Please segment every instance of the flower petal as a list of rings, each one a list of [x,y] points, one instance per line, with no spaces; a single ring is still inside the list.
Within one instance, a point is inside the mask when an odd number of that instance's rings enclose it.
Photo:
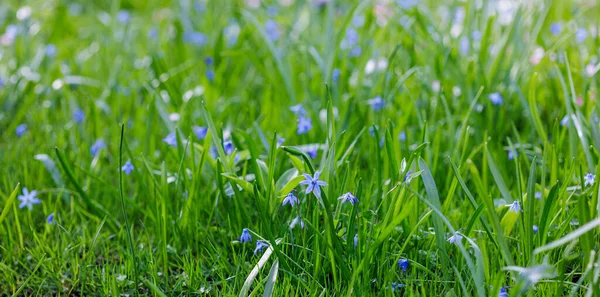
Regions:
[[[320,199],[321,199],[321,191],[319,186],[317,184],[314,188],[314,191],[313,191],[316,196]]]
[[[320,186],[325,186],[329,185],[325,182],[320,180],[316,182],[318,183],[317,184]]]

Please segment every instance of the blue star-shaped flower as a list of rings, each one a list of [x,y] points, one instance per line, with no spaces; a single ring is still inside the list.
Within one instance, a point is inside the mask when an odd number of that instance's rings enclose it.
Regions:
[[[323,181],[319,180],[320,172],[316,171],[313,177],[308,174],[304,174],[305,180],[301,181],[300,184],[304,185],[308,185],[308,186],[305,193],[308,194],[312,192],[320,199],[321,197],[321,191],[320,187],[323,186],[327,186],[327,183]]]

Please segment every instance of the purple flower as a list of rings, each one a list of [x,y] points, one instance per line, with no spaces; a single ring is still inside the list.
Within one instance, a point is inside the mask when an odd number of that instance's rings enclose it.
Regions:
[[[73,113],[73,120],[78,124],[83,122],[85,118],[85,113],[80,109],[76,109]]]
[[[215,77],[215,73],[214,70],[210,69],[209,69],[207,70],[206,70],[205,74],[207,78],[207,79],[209,82],[213,82]]]
[[[347,192],[338,198],[339,201],[340,199],[342,204],[348,202],[352,204],[353,205],[359,202],[359,201],[351,192]]]
[[[316,197],[321,198],[321,191],[320,187],[323,186],[327,186],[327,183],[323,181],[319,180],[320,175],[320,171],[316,171],[314,175],[315,176],[312,176],[308,174],[302,174],[305,178],[305,180],[301,181],[300,184],[308,186],[305,193],[307,194],[314,193]]]
[[[536,233],[538,233],[539,229],[540,228],[536,225],[533,225],[533,231],[534,235]]]
[[[206,137],[208,130],[208,128],[203,126],[194,126],[193,128],[193,132],[199,140],[203,139]]]
[[[45,55],[49,57],[54,57],[56,55],[57,51],[56,46],[53,44],[47,44],[45,48]]]
[[[230,155],[234,152],[235,148],[232,142],[233,141],[227,141],[223,143],[224,148],[224,152],[228,155]]]
[[[277,140],[277,147],[279,147],[285,142],[285,138],[279,137]]]
[[[159,33],[157,28],[150,28],[147,33],[148,38],[154,40],[158,38],[158,33]]]
[[[290,107],[290,111],[292,111],[295,115],[299,116],[303,117],[302,116],[306,115],[306,112],[301,103]]]
[[[317,158],[317,154],[318,148],[316,147],[310,147],[306,149],[305,152],[313,159]]]
[[[126,24],[129,23],[131,17],[129,12],[125,10],[122,10],[117,13],[117,18],[118,22],[122,24]]]
[[[177,141],[177,137],[175,133],[169,133],[162,141],[171,146],[176,147],[178,146]]]
[[[514,202],[506,206],[509,206],[509,211],[512,212],[518,213],[523,211],[520,205],[518,200],[515,200]]]
[[[498,94],[497,92],[489,95],[489,98],[493,105],[499,105],[503,104],[503,99],[499,92]]]
[[[269,247],[269,244],[261,240],[258,240],[256,244],[256,245],[254,252],[255,256],[258,252],[263,253],[264,248]]]
[[[560,34],[562,30],[562,23],[560,22],[555,22],[550,25],[550,30],[551,34],[555,35],[555,36]]]
[[[594,184],[595,180],[595,175],[590,173],[586,173],[584,176],[584,186],[592,186]]]
[[[304,134],[308,133],[312,128],[311,118],[301,117],[298,119],[297,128],[297,134],[301,135]]]
[[[267,7],[267,15],[270,17],[274,17],[278,14],[279,10],[277,6],[275,5],[271,5]]]
[[[518,152],[511,150],[508,153],[508,160],[512,160],[516,157],[514,156],[518,156]]]
[[[580,43],[582,43],[587,39],[588,35],[588,31],[584,28],[578,28],[575,33],[575,37],[577,42]]]
[[[399,268],[403,271],[401,272],[406,272],[407,269],[409,265],[409,261],[407,259],[403,258],[402,258],[397,261]]]
[[[55,214],[53,213],[51,213],[47,218],[46,220],[48,224],[54,224],[54,218]]]
[[[268,38],[272,41],[276,41],[279,39],[280,35],[279,27],[276,21],[272,20],[267,20],[265,23],[264,27]]]
[[[192,32],[187,32],[183,34],[183,39],[186,43],[190,43],[195,45],[200,46],[204,45],[207,41],[207,40],[206,36],[202,33],[201,32],[191,31]]]
[[[131,172],[135,169],[133,165],[129,159],[122,167],[121,170],[127,174],[125,175],[130,175]]]
[[[90,150],[91,155],[95,157],[96,156],[97,156],[100,151],[105,148],[106,148],[106,144],[104,140],[102,138],[98,138],[91,147]]]
[[[30,212],[32,210],[33,206],[34,205],[39,204],[42,202],[36,197],[37,195],[37,190],[34,190],[30,192],[29,191],[26,187],[24,187],[22,192],[23,194],[18,196],[18,200],[21,201],[19,208],[21,209],[25,207],[29,208]]]
[[[15,130],[17,136],[20,137],[24,135],[27,132],[28,128],[27,124],[21,124],[17,126]]]
[[[292,193],[288,193],[290,194],[287,194],[283,201],[282,205],[284,206],[288,204],[290,204],[293,208],[295,204],[298,204],[298,198]]]
[[[300,228],[303,229],[305,228],[305,225],[301,217],[295,217],[290,224],[290,229],[292,229],[298,224],[300,224]]]
[[[406,139],[406,135],[405,131],[401,131],[398,136],[399,140],[401,141],[405,141]]]
[[[463,236],[458,231],[447,239],[447,241],[451,244],[455,244],[461,241]]]
[[[346,30],[346,34],[340,45],[342,49],[347,49],[351,48],[356,45],[359,41],[360,37],[358,33],[354,28],[350,27]]]
[[[368,103],[374,111],[379,111],[385,107],[385,101],[379,96],[377,96],[373,98],[368,100]]]
[[[541,200],[542,196],[542,193],[538,191],[536,192],[535,193],[535,197],[537,200]]]
[[[499,292],[498,297],[507,297],[509,296],[507,291],[507,287],[502,287]]]
[[[357,45],[358,46],[353,47],[351,51],[350,52],[349,56],[352,57],[356,57],[360,56],[362,52],[362,48],[361,47]]]
[[[412,178],[411,179],[412,170],[408,170],[403,180],[405,183],[410,184],[410,182]]]
[[[244,228],[242,232],[242,234],[239,239],[240,242],[245,243],[250,242],[252,241],[252,237],[249,232],[248,228]]]
[[[206,57],[205,57],[204,61],[207,66],[212,66],[214,63],[214,59],[212,57],[208,56]]]
[[[470,43],[469,39],[465,36],[463,36],[459,41],[459,49],[462,55],[465,56],[469,54],[470,44]]]
[[[336,68],[332,71],[332,81],[333,83],[337,83],[339,80],[341,73],[340,69]]]

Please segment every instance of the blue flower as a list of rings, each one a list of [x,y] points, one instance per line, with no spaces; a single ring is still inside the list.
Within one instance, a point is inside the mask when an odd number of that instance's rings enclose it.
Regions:
[[[292,229],[297,225],[300,224],[300,228],[303,229],[305,228],[305,225],[301,217],[297,216],[299,217],[295,217],[290,224],[289,228]]]
[[[215,73],[214,70],[210,69],[209,69],[207,70],[206,70],[205,74],[207,78],[207,79],[209,82],[213,82],[215,77]]]
[[[540,228],[536,225],[533,225],[533,231],[534,235],[536,233],[538,233],[539,229]]]
[[[301,135],[304,134],[308,133],[312,128],[312,123],[310,118],[302,117],[301,116],[298,120],[297,127],[297,134]]]
[[[406,139],[406,135],[405,131],[401,131],[398,135],[399,140],[401,141],[405,141]]]
[[[512,212],[518,213],[523,211],[520,205],[518,200],[515,200],[514,202],[506,206],[509,206],[509,211]]]
[[[464,36],[459,40],[459,48],[460,52],[463,56],[467,56],[469,54],[470,44],[468,37]]]
[[[279,137],[277,140],[277,147],[279,147],[285,142],[285,138]]]
[[[22,136],[27,132],[28,128],[27,124],[21,124],[17,126],[15,130],[17,136],[20,137]]]
[[[341,73],[340,69],[336,68],[334,70],[333,68],[332,75],[332,81],[333,83],[337,83],[339,80]]]
[[[502,105],[503,103],[503,98],[500,93],[498,93],[497,92],[489,95],[489,98],[492,103],[492,104],[497,105]]]
[[[264,248],[269,246],[269,244],[261,240],[258,240],[256,244],[256,245],[254,252],[255,256],[258,252],[263,253]]]
[[[306,149],[305,152],[313,159],[317,158],[318,147],[310,147]]]
[[[359,236],[358,238],[358,233],[356,233],[354,237],[354,246],[355,248],[358,246]]]
[[[340,199],[342,204],[348,202],[350,202],[353,206],[356,202],[357,204],[359,201],[351,192],[347,192],[338,198],[339,201]]]
[[[511,150],[509,150],[508,155],[508,160],[513,160],[515,156],[518,156],[518,152]]]
[[[288,193],[290,194],[287,194],[283,201],[282,205],[284,206],[288,204],[290,204],[292,207],[296,204],[298,204],[298,198],[292,193]]]
[[[560,22],[555,22],[550,25],[550,30],[551,34],[555,35],[555,36],[560,34],[562,30],[562,23]]]
[[[171,146],[176,147],[178,146],[177,141],[177,137],[175,133],[169,133],[162,141]]]
[[[537,192],[536,190],[535,195],[534,197],[538,200],[541,200],[542,197],[542,193],[538,191]]]
[[[232,141],[227,141],[223,143],[224,148],[224,152],[228,155],[230,155],[234,152],[235,148]]]
[[[403,180],[405,183],[410,184],[410,182],[412,178],[411,179],[412,170],[408,170]]]
[[[477,30],[476,30],[472,32],[471,37],[474,41],[480,41],[482,37],[482,32]]]
[[[401,272],[406,272],[407,269],[409,265],[409,261],[407,259],[403,258],[402,258],[397,261],[399,268],[403,271]]]
[[[45,55],[49,57],[54,57],[56,55],[57,51],[56,46],[53,44],[49,44],[45,46]]]
[[[507,291],[507,287],[502,287],[499,292],[498,297],[508,297],[509,295]]]
[[[278,40],[280,36],[279,27],[276,21],[272,20],[267,20],[265,23],[264,27],[268,38],[272,41],[276,41]]]
[[[385,101],[379,96],[377,96],[373,98],[368,100],[368,103],[374,111],[379,111],[385,107]]]
[[[356,57],[360,56],[362,52],[362,48],[361,47],[357,45],[358,46],[353,47],[351,51],[350,52],[350,57]]]
[[[402,288],[407,286],[404,284],[393,282],[392,281],[391,288],[392,292],[395,292],[395,290],[400,290],[398,289]]]
[[[47,218],[46,220],[48,224],[54,224],[54,218],[55,214],[53,213],[51,213]]]
[[[39,204],[42,202],[36,197],[37,195],[37,190],[34,190],[30,192],[29,191],[25,186],[22,191],[23,194],[18,196],[18,200],[22,202],[19,204],[19,208],[21,209],[25,207],[28,207],[30,211],[32,210],[33,206],[34,205]]]
[[[80,109],[76,109],[73,113],[73,120],[78,124],[83,122],[85,118],[85,113]]]
[[[122,10],[118,12],[117,17],[118,22],[122,24],[126,24],[129,23],[131,17],[129,12],[125,10]]]
[[[208,128],[207,127],[199,126],[194,126],[193,128],[193,132],[196,136],[200,140],[205,138],[207,134],[208,130]]]
[[[135,169],[133,165],[129,159],[122,167],[121,170],[127,174],[125,175],[130,175],[131,172]]]
[[[243,243],[250,242],[252,241],[252,237],[249,232],[248,228],[244,228],[242,232],[242,234],[239,239],[239,241]]]
[[[106,144],[104,140],[102,138],[98,138],[91,147],[90,150],[90,154],[95,157],[96,156],[97,156],[100,151],[105,148],[106,148]]]
[[[588,35],[588,31],[584,28],[578,28],[575,33],[575,37],[577,42],[580,43],[582,43],[587,39]]]
[[[183,34],[183,39],[186,43],[190,43],[199,46],[201,46],[205,44],[207,40],[206,36],[202,33],[201,32],[191,31],[192,32],[187,32]]]
[[[586,173],[584,176],[584,186],[592,186],[594,184],[595,180],[595,175],[590,173]]]
[[[302,104],[298,104],[290,107],[290,111],[291,111],[296,115],[302,117],[306,115],[306,113],[305,109],[304,109]]]
[[[154,40],[158,38],[158,33],[159,33],[157,28],[150,28],[147,33],[148,38]]]
[[[323,186],[327,186],[327,183],[323,181],[319,180],[320,172],[316,171],[314,175],[315,176],[312,176],[308,174],[303,174],[305,178],[305,180],[301,181],[300,184],[304,185],[308,185],[308,186],[305,193],[307,194],[314,193],[316,197],[321,198],[321,191],[320,187]]]
[[[561,120],[560,122],[561,126],[565,127],[568,126],[569,122],[569,116],[567,115],[565,115]]]
[[[278,14],[279,10],[279,8],[275,5],[269,5],[266,10],[269,17],[274,17]]]
[[[340,47],[343,49],[349,49],[355,46],[359,41],[360,37],[358,33],[354,28],[350,27],[346,30],[346,34],[344,38],[341,42]]]
[[[451,236],[446,240],[451,244],[456,244],[461,241],[463,236],[457,231]]]
[[[207,66],[212,66],[214,63],[214,59],[212,57],[208,56],[206,57],[205,57],[204,61]]]

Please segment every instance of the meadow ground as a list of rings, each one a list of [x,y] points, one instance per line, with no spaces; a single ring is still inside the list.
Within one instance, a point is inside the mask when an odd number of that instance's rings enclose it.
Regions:
[[[600,126],[598,89],[600,4],[596,1],[437,1],[217,0],[1,1],[0,5],[0,296],[600,296],[599,217]]]

